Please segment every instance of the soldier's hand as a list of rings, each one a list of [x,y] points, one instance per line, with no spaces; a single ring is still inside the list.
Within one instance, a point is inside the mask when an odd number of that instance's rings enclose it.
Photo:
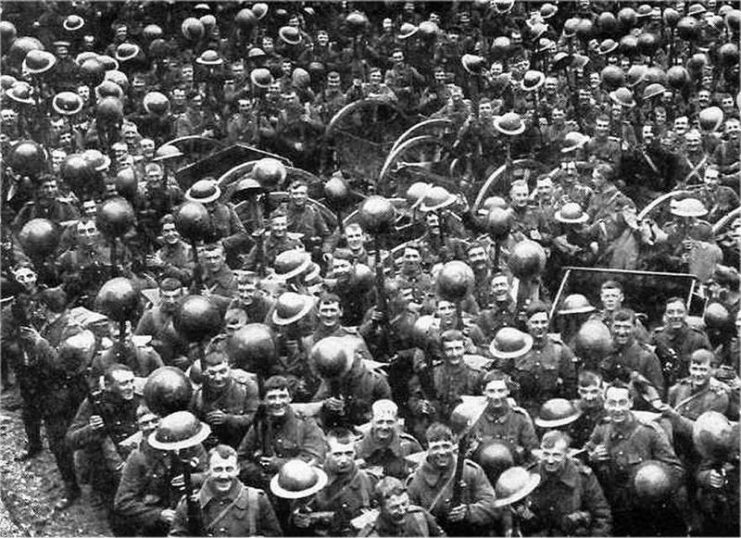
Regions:
[[[293,521],[295,525],[299,528],[305,529],[309,527],[311,522],[310,515],[297,511],[293,515]]]
[[[334,397],[330,397],[325,400],[325,404],[328,410],[339,413],[344,410],[344,401],[340,399]]]
[[[281,459],[274,456],[270,457],[266,456],[261,456],[259,462],[260,466],[262,467],[263,471],[267,472],[278,471],[281,464]]]
[[[530,238],[535,241],[539,241],[542,240],[542,237],[540,233],[536,230],[532,230],[530,233]]]
[[[35,342],[42,338],[38,331],[34,328],[29,326],[21,326],[20,329],[20,335],[22,339],[28,342]]]
[[[722,474],[715,470],[711,470],[709,474],[709,480],[711,487],[718,489],[724,487],[726,480]]]
[[[173,361],[173,366],[174,366],[184,371],[185,370],[189,367],[191,363],[189,358],[181,355],[181,356],[176,357]]]
[[[160,512],[160,517],[159,515],[160,520],[167,524],[168,525],[172,525],[175,515],[175,510],[171,509],[165,509]]]
[[[206,414],[206,422],[211,425],[221,425],[225,423],[227,419],[227,414],[220,410],[215,410]]]
[[[375,310],[372,315],[371,318],[374,322],[378,323],[382,322],[384,318],[384,314],[383,312],[379,310]]]
[[[458,522],[463,521],[466,517],[468,513],[468,505],[462,504],[452,509],[448,514],[448,520],[451,522]]]
[[[589,525],[589,521],[590,517],[588,512],[579,511],[575,511],[564,516],[563,519],[562,525],[564,529],[569,531],[569,534],[572,534],[579,527],[584,527]]]
[[[597,445],[593,451],[589,453],[589,457],[591,461],[606,461],[610,459],[609,453],[607,449],[604,445],[600,444],[601,445]]]
[[[420,400],[417,405],[416,413],[421,414],[431,414],[431,413],[433,409],[431,403],[427,400]]]
[[[94,430],[100,430],[104,428],[104,422],[101,416],[97,415],[92,415],[89,420],[89,426]]]

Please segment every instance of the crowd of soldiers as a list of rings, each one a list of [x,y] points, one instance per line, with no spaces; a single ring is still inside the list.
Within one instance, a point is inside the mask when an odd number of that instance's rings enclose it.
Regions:
[[[2,48],[2,389],[19,391],[27,444],[16,460],[31,461],[44,450],[43,431],[65,488],[55,507],[60,512],[83,499],[102,511],[116,536],[465,536],[633,536],[739,536],[739,247],[739,40],[741,10],[731,1],[661,2],[477,0],[473,2],[2,2]],[[333,117],[350,102],[388,103],[410,117],[446,119],[457,193],[431,181],[381,187],[374,178],[352,178],[325,134]],[[185,183],[177,172],[190,163],[188,151],[168,142],[185,136],[251,147],[256,161],[230,186],[206,170]],[[504,182],[480,201],[471,196],[502,163],[509,171]],[[550,168],[547,174],[511,165],[515,157],[535,159]],[[661,275],[639,294],[629,291],[645,276]]]

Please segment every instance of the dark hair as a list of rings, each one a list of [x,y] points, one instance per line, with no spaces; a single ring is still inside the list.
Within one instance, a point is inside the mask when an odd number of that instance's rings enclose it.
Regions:
[[[133,373],[133,370],[128,366],[124,364],[119,363],[115,363],[106,370],[104,374],[104,379],[106,383],[112,383],[114,380],[114,373],[122,371]]]
[[[175,219],[173,215],[171,214],[166,214],[159,220],[160,227],[164,227],[164,225],[169,224],[175,224]]]
[[[439,422],[435,422],[426,429],[425,435],[427,442],[430,443],[440,441],[454,441],[454,437],[451,428],[445,424]]]
[[[544,302],[536,300],[530,303],[525,310],[525,314],[527,319],[531,318],[534,315],[540,313],[546,313],[547,317],[549,315],[549,311],[548,307]]]
[[[338,295],[334,293],[325,292],[321,294],[318,303],[320,305],[324,303],[336,303],[341,306],[341,301]]]
[[[62,312],[65,310],[67,303],[67,295],[61,288],[50,288],[42,291],[40,294],[41,301],[46,305],[48,309],[57,314]]]
[[[489,382],[494,381],[504,381],[511,390],[511,377],[507,374],[501,370],[497,369],[493,369],[486,373],[482,381],[482,386],[486,386]]]
[[[208,461],[210,462],[214,455],[218,455],[220,458],[225,459],[232,457],[237,457],[237,451],[232,447],[228,445],[224,444],[220,444],[212,448],[208,453]]]
[[[443,332],[440,338],[441,343],[447,343],[457,341],[464,341],[464,335],[461,331],[454,329],[450,329]]]
[[[328,443],[330,438],[334,439],[341,444],[351,444],[355,442],[355,437],[349,429],[345,428],[341,428],[337,427],[339,428],[334,428],[327,432],[325,437],[326,437]]]
[[[203,360],[202,366],[204,370],[209,365],[214,365],[224,363],[229,363],[229,357],[224,351],[215,349],[204,355]]]
[[[628,321],[632,323],[635,323],[636,316],[634,310],[627,308],[621,308],[615,312],[613,317],[613,321]]]
[[[626,390],[630,393],[630,388],[628,384],[618,379],[617,379],[613,381],[605,388],[605,395],[611,388],[614,389]]]
[[[277,390],[287,390],[291,395],[291,390],[287,379],[284,376],[276,375],[271,377],[266,380],[263,386],[263,397],[267,395],[270,391]]]
[[[602,380],[602,376],[598,373],[590,370],[585,369],[580,372],[578,376],[578,386],[585,387],[595,385],[599,386]]]
[[[623,286],[618,281],[610,279],[606,281],[601,285],[600,290],[609,289],[617,289],[622,292],[623,292]]]
[[[333,259],[339,259],[348,261],[352,263],[354,261],[354,257],[352,251],[348,249],[342,248],[338,248],[332,253]]]
[[[673,296],[669,298],[668,298],[665,303],[665,307],[667,307],[671,304],[677,302],[681,303],[685,309],[686,311],[685,301],[686,300],[678,296]]]
[[[611,181],[614,176],[614,168],[612,165],[605,163],[600,163],[595,166],[595,171],[602,175],[606,180]]]

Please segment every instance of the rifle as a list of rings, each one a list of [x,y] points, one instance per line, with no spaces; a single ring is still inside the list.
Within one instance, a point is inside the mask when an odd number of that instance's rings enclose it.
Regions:
[[[380,250],[378,247],[378,240],[375,238],[377,258],[375,268],[375,283],[377,291],[377,299],[376,308],[383,316],[377,328],[378,334],[378,350],[381,356],[388,356],[390,351],[389,346],[390,325],[388,303],[388,299],[386,295],[384,269],[380,254]]]
[[[127,457],[122,451],[119,445],[114,439],[113,433],[101,406],[101,401],[103,394],[102,390],[93,391],[90,387],[90,384],[86,381],[85,386],[87,394],[87,398],[94,414],[100,416],[103,422],[103,429],[105,436],[109,441],[121,462],[125,462]],[[110,449],[104,438],[102,449],[105,455],[106,449]],[[89,366],[87,369],[89,375],[92,368]],[[105,459],[110,460],[107,456]]]
[[[206,536],[206,531],[200,506],[197,500],[193,498],[194,491],[191,473],[191,461],[183,457],[179,449],[175,454],[182,468],[182,472],[185,486],[185,498],[187,506],[187,515],[189,532],[191,536]]]

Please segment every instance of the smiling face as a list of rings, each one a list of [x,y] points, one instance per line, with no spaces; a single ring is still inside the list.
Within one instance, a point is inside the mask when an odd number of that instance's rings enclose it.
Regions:
[[[217,360],[213,361],[210,357],[206,357],[203,372],[204,376],[204,380],[210,388],[218,391],[223,389],[226,387],[231,374],[231,370],[226,360]]]
[[[629,344],[632,338],[634,330],[634,326],[633,322],[626,320],[615,320],[612,325],[612,333],[616,345],[623,346]]]
[[[592,409],[599,407],[602,407],[603,403],[602,394],[602,390],[598,384],[594,383],[589,385],[579,385],[578,392],[582,407]]]
[[[405,517],[411,504],[408,493],[404,492],[398,495],[390,495],[383,503],[382,508],[382,512],[386,514],[391,521],[400,526],[405,521]]]
[[[236,456],[230,456],[223,459],[218,453],[214,453],[209,460],[209,465],[208,474],[212,481],[214,491],[219,495],[226,495],[230,490],[237,479],[239,472],[239,467]]]
[[[527,321],[527,329],[531,336],[536,339],[543,339],[547,334],[549,322],[548,314],[545,312],[539,312],[532,315]]]
[[[121,399],[127,401],[133,400],[135,394],[134,379],[135,377],[133,372],[122,370],[112,372],[112,378],[109,383],[109,391]]]
[[[613,424],[621,424],[625,422],[632,407],[633,403],[632,399],[627,388],[609,387],[605,395],[605,402],[604,406],[608,416]]]
[[[340,305],[336,302],[321,302],[319,306],[319,317],[321,324],[327,328],[335,327],[339,325],[342,312]]]
[[[667,304],[665,312],[665,320],[670,329],[677,330],[681,330],[686,323],[687,312],[684,304],[679,301],[674,301],[674,302]]]
[[[285,416],[286,413],[292,399],[288,390],[284,388],[282,389],[274,389],[267,392],[264,398],[264,402],[270,416],[278,418]]]
[[[440,441],[433,441],[429,443],[428,450],[428,458],[431,464],[439,469],[447,469],[453,464],[455,447],[452,441],[446,440],[442,440]]]
[[[448,342],[443,342],[442,347],[443,353],[448,365],[456,367],[462,364],[463,359],[465,352],[464,342],[461,340],[455,340]]]
[[[542,462],[545,471],[550,474],[556,474],[564,468],[566,461],[568,450],[566,442],[562,440],[558,440],[552,447],[548,448],[541,444],[541,454],[540,458]]]

